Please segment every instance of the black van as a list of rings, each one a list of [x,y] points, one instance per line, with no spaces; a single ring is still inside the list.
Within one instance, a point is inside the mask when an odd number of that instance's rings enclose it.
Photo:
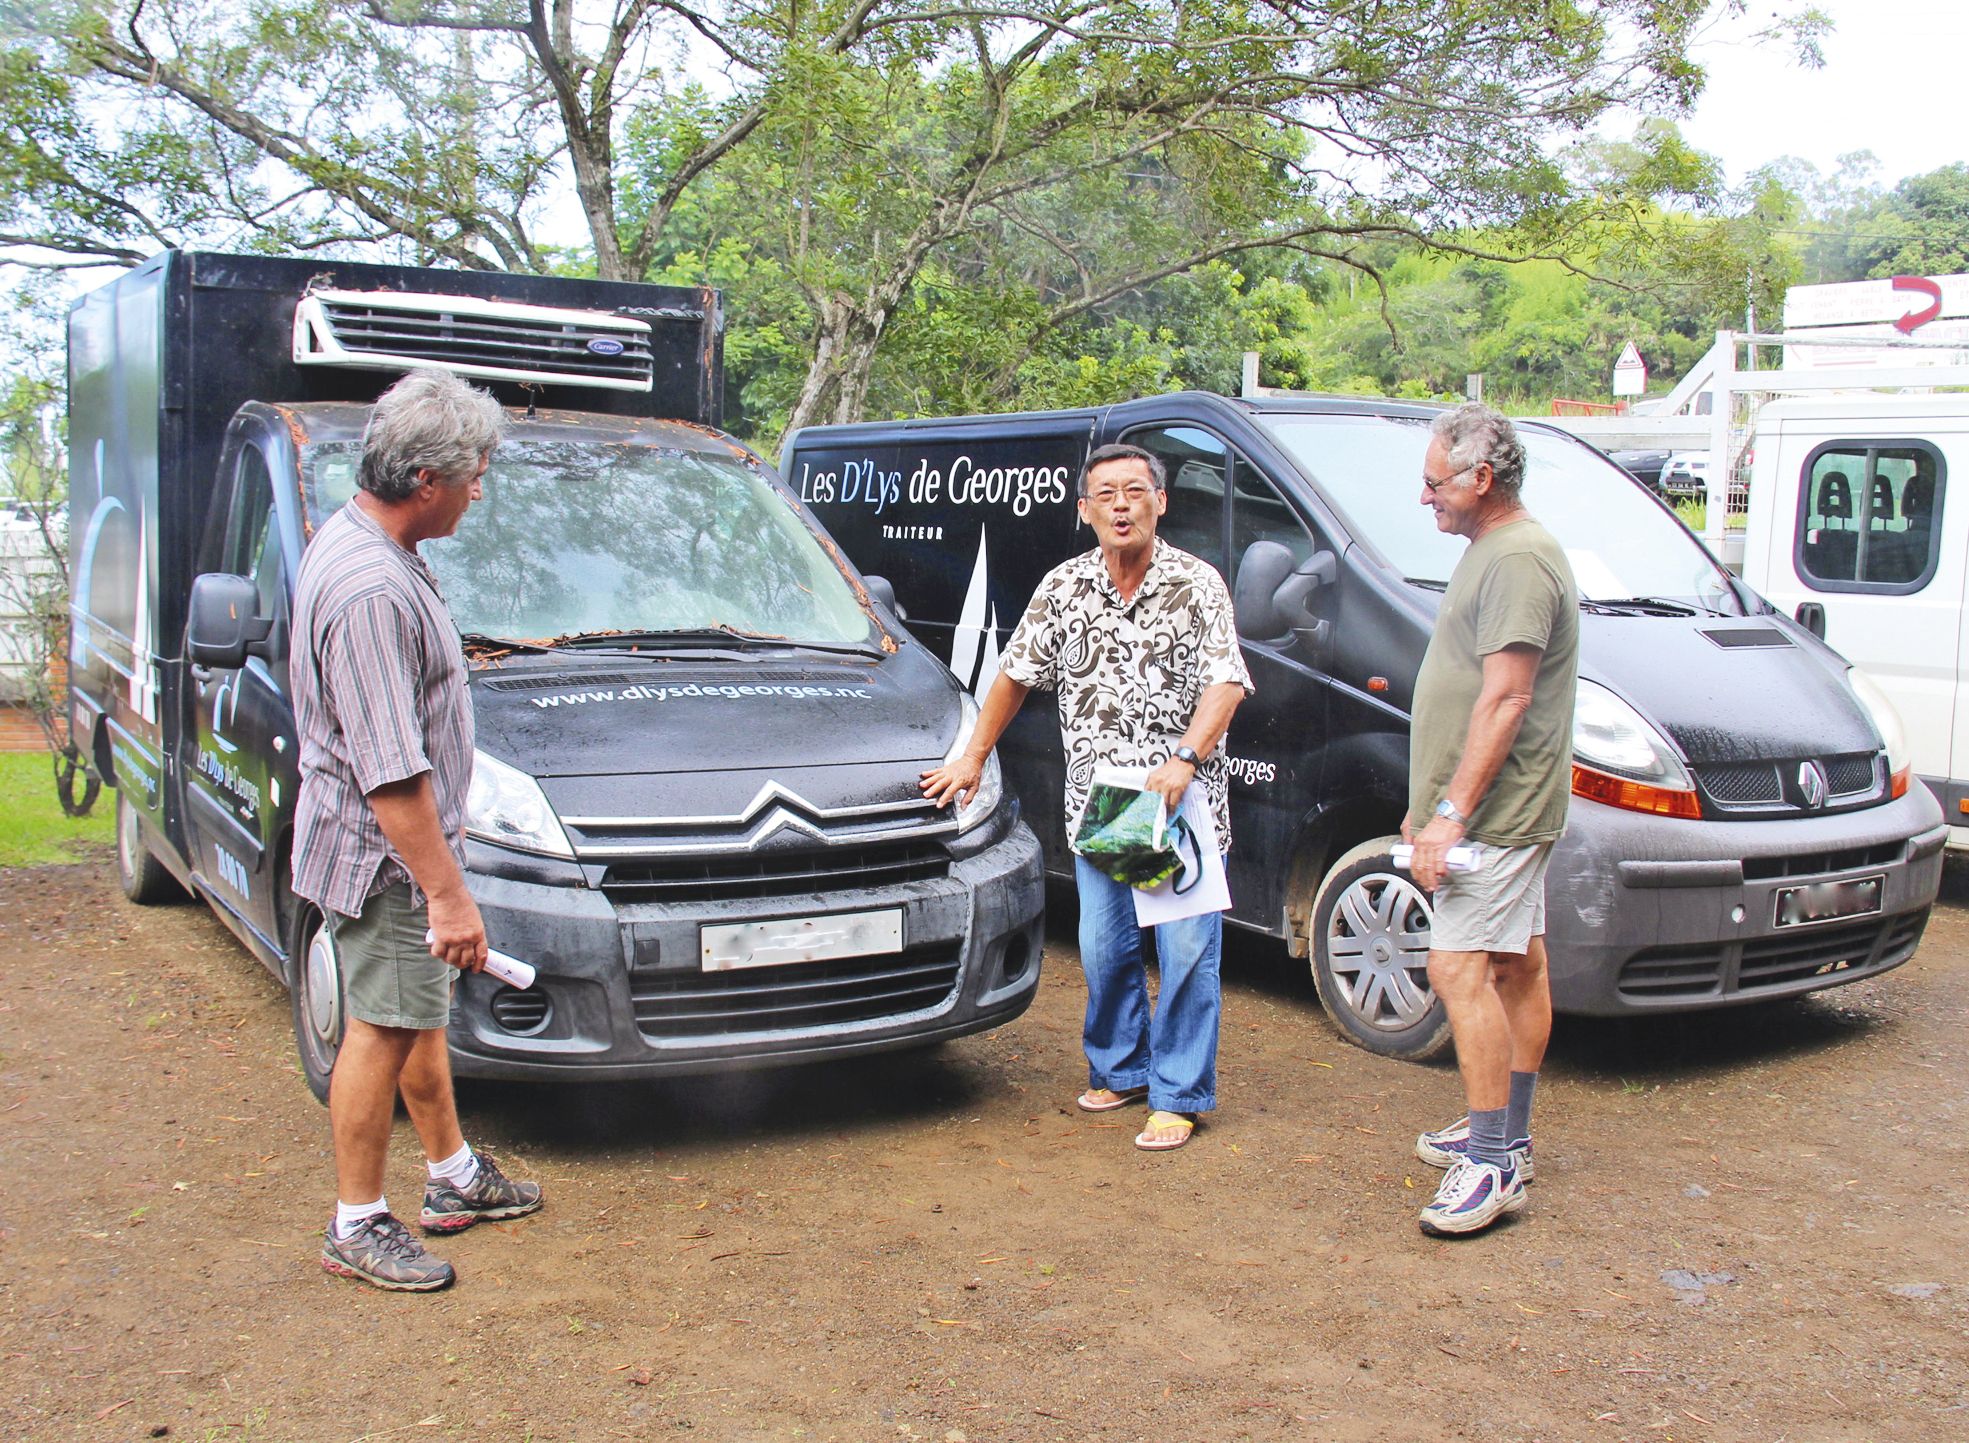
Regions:
[[[369,402],[409,366],[438,362],[490,384],[514,407],[479,502],[456,537],[424,546],[465,636],[478,745],[468,811],[467,878],[494,947],[538,965],[539,982],[522,992],[481,974],[461,979],[449,1031],[455,1071],[472,1076],[603,1078],[799,1060],[928,1043],[994,1026],[1023,1012],[1038,984],[1044,885],[1038,844],[995,778],[957,815],[928,805],[917,779],[967,740],[977,707],[937,658],[902,632],[765,463],[715,427],[721,390],[716,293],[618,283],[169,252],[79,300],[70,313],[71,540],[75,582],[70,664],[72,734],[95,771],[117,788],[118,862],[125,891],[141,902],[192,889],[291,990],[299,1058],[321,1095],[342,1034],[340,968],[320,914],[288,888],[298,751],[288,680],[288,608],[304,545],[351,495]]]
[[[1075,477],[1090,447],[1123,440],[1154,450],[1167,464],[1170,503],[1159,534],[1218,566],[1230,584],[1256,694],[1241,707],[1227,743],[1237,844],[1230,857],[1234,924],[1281,938],[1310,961],[1323,1005],[1353,1041],[1393,1056],[1426,1057],[1447,1043],[1447,1021],[1426,980],[1430,902],[1388,858],[1406,805],[1409,712],[1414,681],[1461,540],[1438,533],[1419,504],[1421,464],[1436,407],[1351,398],[1245,399],[1184,392],[1087,410],[806,428],[788,439],[781,471],[859,565],[889,577],[909,628],[982,695],[1003,642],[1045,570],[1094,543],[1075,513]],[[1556,1006],[1595,1014],[1699,1008],[1811,991],[1896,967],[1914,952],[1939,886],[1944,828],[1933,796],[1909,783],[1907,747],[1891,707],[1837,655],[1726,572],[1657,498],[1595,450],[1551,428],[1526,422],[1527,503],[1567,549],[1584,598],[1571,822],[1550,874],[1548,914]],[[1051,874],[1071,875],[1061,815],[1061,753],[1049,707],[1027,707],[1001,744],[1008,778],[1038,830]]]

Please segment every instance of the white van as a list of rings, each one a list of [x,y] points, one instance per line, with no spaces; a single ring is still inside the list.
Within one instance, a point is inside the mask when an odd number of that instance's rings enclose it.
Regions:
[[[1950,845],[1969,846],[1969,709],[1963,689],[1969,676],[1969,631],[1962,615],[1969,600],[1969,495],[1949,496],[1950,476],[1960,471],[1969,485],[1969,394],[1890,395],[1854,393],[1772,400],[1758,412],[1743,575],[1754,589],[1814,631],[1879,684],[1902,718],[1914,771],[1934,791],[1950,824]]]

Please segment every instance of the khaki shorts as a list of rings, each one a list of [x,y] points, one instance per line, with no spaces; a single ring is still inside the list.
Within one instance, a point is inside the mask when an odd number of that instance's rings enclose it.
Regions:
[[[1532,937],[1545,934],[1544,882],[1553,846],[1550,842],[1512,848],[1465,842],[1480,854],[1476,871],[1447,874],[1433,898],[1432,947],[1436,950],[1524,954]]]
[[[402,881],[368,898],[358,919],[331,914],[328,919],[343,980],[345,1014],[381,1027],[432,1030],[446,1028],[457,970],[432,955],[425,939],[430,924],[425,906],[412,904],[410,884]]]

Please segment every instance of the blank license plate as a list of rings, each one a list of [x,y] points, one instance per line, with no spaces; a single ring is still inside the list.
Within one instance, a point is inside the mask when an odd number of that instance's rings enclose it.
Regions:
[[[1775,926],[1784,927],[1875,914],[1881,911],[1884,879],[1882,875],[1855,880],[1819,883],[1780,889],[1776,895]]]
[[[709,972],[813,962],[832,959],[900,953],[902,949],[902,909],[893,909],[704,926],[700,928],[701,970]]]

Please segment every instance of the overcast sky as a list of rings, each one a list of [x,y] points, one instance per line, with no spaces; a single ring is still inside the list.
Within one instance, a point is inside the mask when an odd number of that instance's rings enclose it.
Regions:
[[[1680,123],[1689,142],[1724,161],[1732,185],[1763,163],[1792,154],[1830,175],[1840,155],[1862,149],[1872,150],[1882,164],[1876,178],[1885,184],[1969,158],[1969,9],[1964,0],[1816,0],[1836,26],[1823,42],[1825,66],[1817,70],[1805,69],[1780,45],[1751,46],[1745,37],[1774,12],[1774,0],[1751,0],[1747,16],[1713,23],[1695,54],[1710,78],[1694,114]]]

